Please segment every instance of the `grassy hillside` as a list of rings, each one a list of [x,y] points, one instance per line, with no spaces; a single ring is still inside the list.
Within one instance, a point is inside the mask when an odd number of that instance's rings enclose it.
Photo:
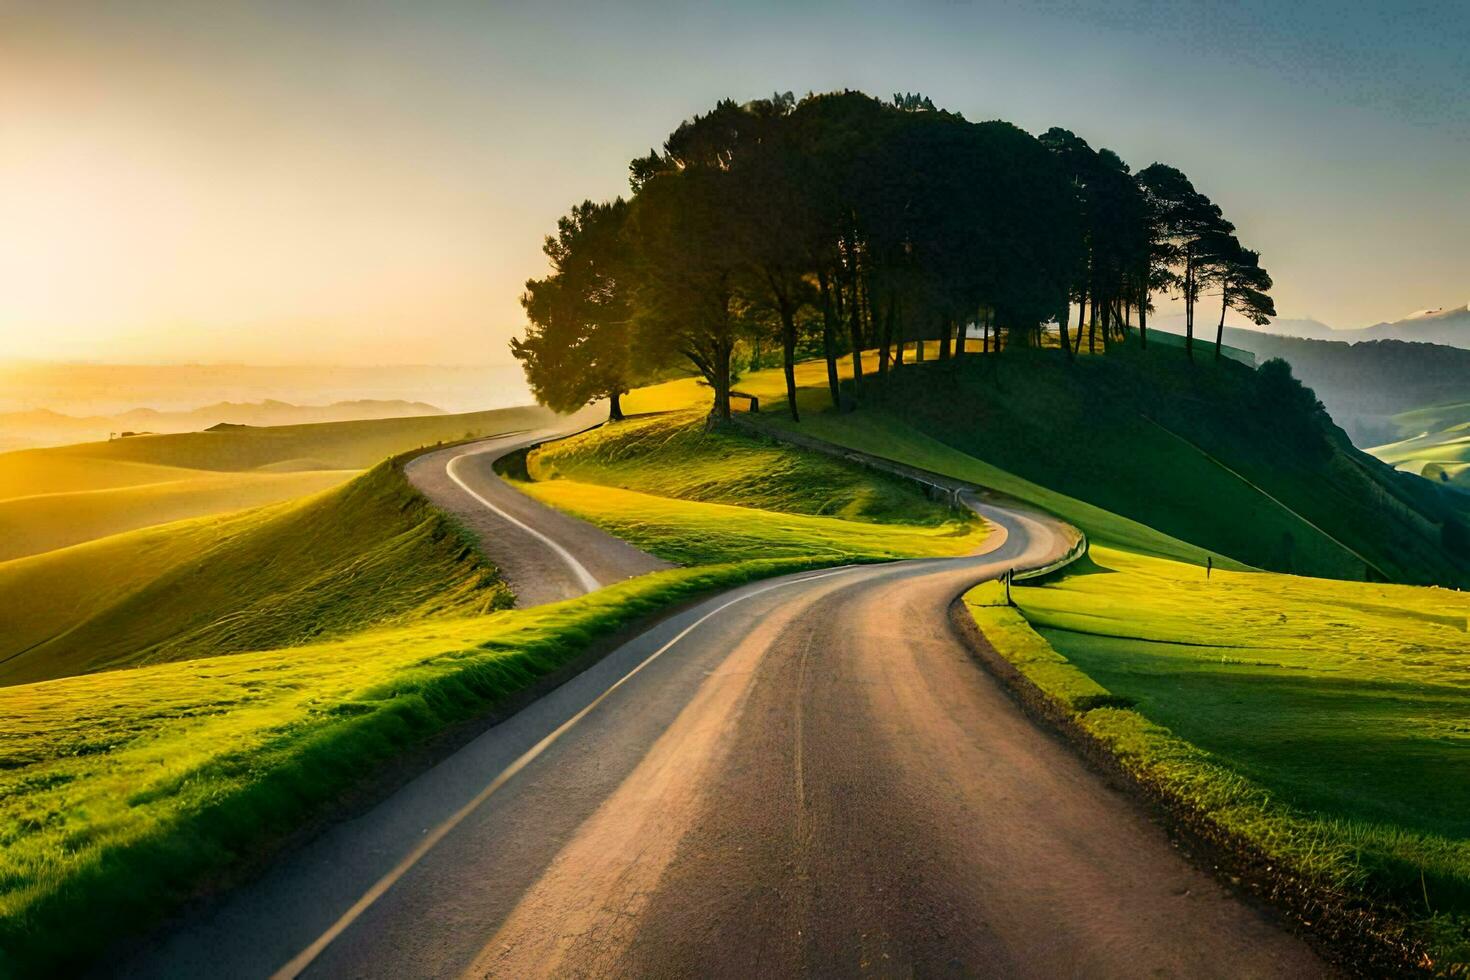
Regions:
[[[1230,559],[1068,495],[1046,488],[977,458],[968,455],[913,428],[896,413],[878,410],[867,410],[845,415],[817,411],[804,417],[799,426],[793,426],[788,417],[777,415],[762,416],[760,423],[778,429],[789,429],[839,445],[996,490],[1052,513],[1083,529],[1091,539],[1110,542],[1142,553],[1159,555],[1204,564],[1208,558],[1223,566],[1246,567]]]
[[[906,370],[896,377],[885,409],[932,438],[1019,477],[1258,568],[1361,580],[1368,576],[1404,582],[1470,583],[1470,555],[1447,547],[1455,515],[1438,490],[1424,481],[1393,471],[1356,450],[1324,419],[1313,416],[1301,390],[1234,362],[1189,364],[1176,349],[1119,349],[1110,355],[1069,362],[1053,352],[1016,352]]]
[[[213,431],[142,437],[0,454],[0,562],[175,520],[230,512],[302,496],[343,482],[353,473],[420,446],[537,426],[554,417],[540,408],[518,408],[464,415],[386,419],[263,428],[237,427]]]
[[[240,471],[291,463],[295,469],[364,469],[388,457],[420,446],[533,427],[551,421],[555,415],[536,406],[467,414],[255,428],[238,427],[221,430],[138,437],[0,455],[0,486],[4,486],[6,471],[13,466],[44,469],[51,465],[70,465],[75,459],[139,463],[204,470]],[[66,489],[93,489],[90,485]]]
[[[408,487],[396,465],[386,463],[343,486],[308,498],[235,515],[198,519],[132,532],[0,564],[0,615],[8,628],[0,634],[0,683],[15,684],[105,669],[290,645],[386,624],[405,623],[437,615],[474,613],[509,604],[510,594],[467,539]]]
[[[1470,836],[1470,743],[1464,710],[1470,691],[1465,665],[1470,595],[1449,590],[1338,581],[1261,573],[1216,572],[1207,580],[1199,568],[1109,549],[1096,549],[1093,573],[1068,575],[1047,585],[1013,590],[1021,611],[1057,650],[1114,693],[1133,699],[1147,716],[1200,746],[1230,760],[1241,772],[1293,805],[1349,819],[1465,838]]]
[[[1470,400],[1470,351],[1440,344],[1359,338],[1357,343],[1292,338],[1235,329],[1227,330],[1229,341],[1254,352],[1260,362],[1275,356],[1291,362],[1296,376],[1315,391],[1335,420],[1361,448],[1401,438],[1391,434],[1394,425],[1391,416],[1425,406]]]
[[[812,566],[800,559],[668,571],[625,582],[570,602],[474,617],[442,617],[403,628],[374,630],[339,641],[108,672],[0,689],[0,975],[71,976],[111,940],[154,923],[205,885],[238,872],[237,861],[273,847],[393,758],[456,723],[482,715],[582,654],[594,642],[671,603],[755,578]]]
[[[634,419],[540,447],[527,459],[530,476],[539,481],[561,478],[608,485],[676,499],[728,504],[793,513],[882,523],[939,524],[949,519],[949,511],[919,497],[910,484],[846,464],[832,458],[726,432],[705,430],[702,415],[685,411]]]
[[[0,501],[29,496],[100,490],[172,482],[196,477],[200,474],[194,469],[110,458],[90,458],[84,455],[66,455],[55,451],[28,450],[0,454]]]
[[[1095,560],[1079,572],[1015,593],[1050,645],[1009,610],[997,610],[984,624],[996,646],[1019,646],[1026,672],[1055,694],[1129,767],[1187,808],[1198,809],[1293,870],[1348,892],[1398,904],[1442,964],[1463,956],[1470,901],[1470,773],[1465,773],[1464,666],[1470,599],[1452,590],[1282,575],[1252,570],[1245,562],[1361,578],[1366,558],[1392,576],[1421,581],[1427,569],[1447,578],[1464,567],[1445,548],[1442,526],[1450,498],[1366,459],[1300,401],[1284,401],[1243,365],[1189,367],[1166,351],[1148,355],[1125,350],[1069,366],[1058,357],[1020,352],[909,371],[885,407],[869,401],[851,415],[828,412],[821,365],[803,365],[802,433],[1002,490],[1066,517],[1090,532]],[[656,482],[611,451],[578,462],[547,461],[570,475],[578,464],[605,483],[677,494],[703,478],[684,464],[662,469]],[[761,425],[788,427],[778,372],[760,372],[739,385],[762,396]],[[632,403],[644,409],[704,403],[708,394],[683,381],[635,392]],[[1206,548],[1214,548],[1215,571],[1205,578]]]
[[[1257,572],[1215,572],[1208,579],[1197,566],[1097,547],[1089,564],[1042,585],[1012,589],[1020,611],[1041,636],[1031,633],[982,588],[969,597],[979,622],[997,648],[1141,778],[1306,879],[1393,905],[1444,966],[1470,958],[1470,736],[1464,710],[1470,688],[1464,668],[1470,596],[1449,590],[1324,580]]]
[[[782,373],[771,369],[742,377],[738,387],[761,397],[762,410],[755,420],[997,489],[1062,516],[1101,540],[1144,553],[1203,563],[1206,557],[1233,565],[1360,579],[1369,576],[1407,582],[1470,583],[1470,551],[1455,543],[1470,514],[1463,498],[1388,469],[1355,449],[1329,424],[1263,397],[1258,372],[1232,361],[1217,367],[1208,357],[1191,367],[1177,348],[1155,345],[1147,352],[1117,345],[1107,356],[1082,358],[1070,366],[1057,352],[1021,350],[942,363],[931,360],[896,375],[886,403],[870,397],[859,411],[842,415],[830,411],[823,363],[810,361],[797,367],[803,418],[796,426],[785,412]],[[657,411],[708,405],[708,391],[689,378],[640,389],[624,400],[632,411]],[[864,366],[871,373],[876,359],[867,351]]]
[[[967,553],[978,547],[985,533],[981,522],[926,499],[910,484],[818,455],[732,433],[706,432],[699,413],[677,412],[610,425],[536,450],[526,460],[531,482],[520,485],[530,495],[599,525],[660,557],[687,565],[769,557],[813,557],[831,563]]]
[[[194,517],[258,507],[314,493],[349,480],[357,471],[320,470],[301,472],[273,473],[261,472],[230,474],[183,471],[194,475],[166,481],[96,490],[41,494],[0,501],[0,562],[128,531]]]
[[[1394,440],[1368,450],[1373,456],[1398,468],[1470,493],[1470,402],[1434,406],[1401,413],[1386,419],[1384,429]],[[1464,502],[1470,509],[1470,496]]]

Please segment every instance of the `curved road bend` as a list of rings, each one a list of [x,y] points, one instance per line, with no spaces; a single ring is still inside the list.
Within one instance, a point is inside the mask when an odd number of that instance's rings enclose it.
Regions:
[[[632,577],[672,566],[590,524],[540,504],[511,487],[494,472],[494,462],[518,449],[578,432],[602,420],[605,411],[595,405],[549,428],[502,435],[429,453],[412,460],[404,470],[411,483],[439,508],[453,515],[479,537],[483,549],[515,593],[518,609],[570,598]]]
[[[953,597],[976,580],[1062,553],[1066,540],[1036,516],[976,505],[999,529],[983,555],[812,572],[748,585],[708,600],[660,624],[473,742],[358,819],[339,825],[121,972],[129,976],[310,977],[961,975],[1036,977],[1301,977],[1328,972],[1309,949],[1186,862],[1139,808],[1025,718],[992,678],[975,665],[946,616]]]

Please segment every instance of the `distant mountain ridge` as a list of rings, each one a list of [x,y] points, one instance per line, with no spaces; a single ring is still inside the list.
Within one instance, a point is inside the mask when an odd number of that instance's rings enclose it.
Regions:
[[[163,411],[141,407],[113,415],[73,416],[45,409],[0,414],[0,451],[103,440],[125,432],[175,433],[200,430],[222,423],[260,427],[378,419],[433,416],[446,414],[441,408],[419,401],[362,399],[336,402],[322,406],[300,405],[269,399],[258,402],[221,402],[185,411]]]
[[[1291,364],[1294,374],[1315,392],[1338,425],[1342,427],[1357,446],[1364,449],[1402,438],[1392,416],[1430,406],[1470,402],[1470,350],[1446,345],[1390,339],[1362,339],[1357,342],[1331,341],[1284,336],[1226,327],[1225,343],[1254,352],[1258,364],[1279,357]]]
[[[1337,329],[1310,319],[1290,319],[1278,318],[1260,332],[1307,339],[1341,341],[1352,343],[1381,340],[1427,343],[1470,349],[1470,305],[1420,311],[1398,320],[1355,329]]]

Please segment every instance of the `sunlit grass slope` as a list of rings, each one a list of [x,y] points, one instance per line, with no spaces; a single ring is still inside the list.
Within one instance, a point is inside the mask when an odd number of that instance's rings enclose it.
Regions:
[[[893,412],[874,410],[848,414],[814,413],[804,417],[799,427],[790,425],[789,419],[777,415],[764,419],[765,423],[799,432],[849,448],[899,462],[997,491],[1044,509],[1083,529],[1091,539],[1109,542],[1144,553],[1202,563],[1210,556],[1215,562],[1242,568],[1239,563],[1088,503],[1043,487],[960,451],[914,429]]]
[[[737,387],[761,396],[762,410],[754,419],[997,488],[1065,517],[1100,539],[1162,556],[1199,560],[1208,552],[1256,567],[1361,580],[1368,577],[1410,582],[1470,582],[1470,556],[1446,546],[1445,519],[1467,509],[1422,482],[1392,473],[1353,448],[1339,431],[1327,430],[1319,455],[1303,451],[1291,436],[1291,421],[1259,405],[1255,371],[1237,362],[1186,361],[1181,350],[1154,346],[1143,352],[1130,344],[1070,363],[1056,351],[1014,351],[911,366],[893,376],[885,397],[878,397],[871,375],[876,359],[867,353],[868,394],[859,410],[843,416],[830,410],[824,363],[811,361],[798,367],[802,421],[794,426],[786,412],[782,372],[773,369],[747,375]],[[708,390],[687,379],[644,388],[626,399],[633,411],[708,405]]]
[[[847,415],[831,411],[824,362],[808,361],[797,365],[801,422],[794,425],[785,410],[784,376],[778,368],[754,372],[741,379],[738,389],[761,397],[762,413],[749,417],[760,424],[784,428],[849,448],[997,490],[1056,514],[1084,529],[1090,536],[1147,553],[1202,563],[1211,552],[1076,498],[1051,490],[954,448],[913,428],[897,412],[871,406]],[[623,401],[628,410],[649,412],[708,407],[709,390],[693,379],[682,379],[636,390]],[[864,369],[871,372],[877,363],[874,351],[864,352]],[[843,358],[839,377],[851,379],[851,361]],[[1227,563],[1231,560],[1215,554],[1214,561]]]
[[[0,562],[110,535],[191,517],[226,513],[302,496],[343,482],[353,474],[391,456],[425,445],[533,427],[554,418],[544,409],[529,407],[470,414],[276,427],[236,427],[214,431],[140,437],[0,454]]]
[[[733,433],[706,432],[698,413],[680,412],[612,424],[534,451],[526,462],[533,481],[520,486],[534,497],[599,525],[658,556],[687,565],[763,557],[808,557],[834,562],[961,554],[978,548],[985,532],[980,522],[927,499],[911,485],[830,458]]]
[[[479,716],[581,654],[593,642],[669,604],[719,587],[815,564],[804,559],[677,570],[641,577],[566,603],[468,618],[441,618],[408,627],[370,631],[338,642],[157,665],[0,689],[0,974],[55,975],[85,959],[117,935],[144,927],[196,892],[203,881],[229,874],[241,855],[255,854],[284,838],[389,759],[456,722]]]
[[[1452,512],[1436,488],[1394,472],[1354,449],[1342,433],[1265,403],[1256,371],[1230,361],[1190,363],[1174,349],[1120,347],[1107,356],[1068,361],[1054,352],[1015,351],[993,358],[976,357],[899,373],[888,395],[886,409],[936,440],[1017,476],[1258,568],[1362,581],[1366,577],[1418,583],[1470,584],[1470,555],[1448,549],[1444,523]]]
[[[89,460],[120,461],[207,470],[240,471],[265,467],[305,469],[365,469],[391,456],[422,446],[532,427],[550,422],[556,416],[540,407],[521,407],[478,413],[271,427],[238,427],[215,431],[132,437],[110,441],[19,452],[0,456],[0,473],[4,472],[8,457],[38,457],[44,460]]]
[[[125,460],[64,455],[39,449],[0,453],[0,500],[43,494],[55,494],[164,483],[198,476],[197,471],[185,468]]]
[[[311,494],[349,480],[357,471],[319,470],[282,473],[224,473],[182,471],[190,475],[178,479],[105,489],[42,494],[0,501],[0,562],[141,528],[194,517],[242,510]]]
[[[1456,591],[1217,570],[1208,578],[1195,566],[1098,547],[1089,566],[1043,585],[1012,590],[1021,612],[1041,636],[1031,641],[984,610],[977,611],[992,640],[1047,692],[1080,713],[1084,726],[1145,775],[1298,871],[1391,900],[1412,917],[1448,916],[1422,925],[1439,949],[1470,951],[1470,761],[1470,633],[1470,596]]]
[[[410,489],[395,464],[385,463],[341,487],[300,500],[233,515],[190,520],[132,532],[0,564],[0,683],[12,684],[110,668],[284,646],[388,623],[405,623],[435,615],[477,612],[509,603],[509,592],[463,534]]]
[[[1056,649],[1113,692],[1138,700],[1139,710],[1204,748],[1222,754],[1279,796],[1315,811],[1470,838],[1470,594],[1442,589],[1347,582],[1261,573],[1214,572],[1209,579],[1196,567],[1108,549],[1094,550],[1095,573],[1070,575],[1042,586],[1014,590],[1022,611]]]
[[[1403,439],[1369,450],[1373,455],[1389,464],[1432,480],[1470,491],[1470,404],[1461,403],[1420,409],[1395,415],[1389,420],[1403,435]]]
[[[538,448],[528,460],[531,476],[538,481],[564,477],[584,482],[605,484],[667,497],[865,521],[938,525],[950,517],[947,509],[926,504],[908,483],[858,468],[836,459],[773,442],[720,431],[707,431],[699,412],[671,412],[610,425]]]

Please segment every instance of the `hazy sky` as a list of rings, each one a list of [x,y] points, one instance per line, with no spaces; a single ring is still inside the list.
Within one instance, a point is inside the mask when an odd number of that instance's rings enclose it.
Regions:
[[[920,91],[973,120],[1005,118],[1035,133],[1060,124],[1142,168],[1158,158],[1181,167],[1224,208],[1276,277],[1280,312],[1355,327],[1470,296],[1470,3],[1187,2],[881,3],[556,4],[309,2],[0,0],[0,355],[97,360],[389,363],[506,362],[506,339],[521,326],[521,284],[544,269],[539,242],[571,202],[626,193],[626,162],[721,96],[743,100],[781,90]]]

